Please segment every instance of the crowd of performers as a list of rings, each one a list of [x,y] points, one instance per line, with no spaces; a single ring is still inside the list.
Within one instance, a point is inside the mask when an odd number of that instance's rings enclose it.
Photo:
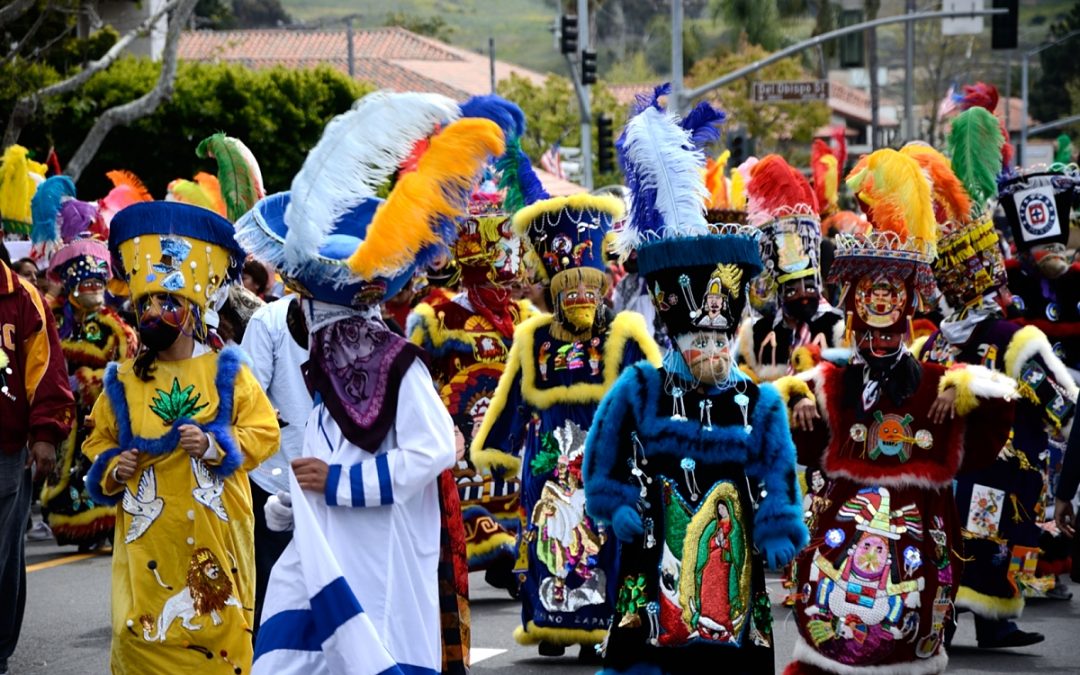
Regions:
[[[942,151],[918,142],[848,160],[842,136],[815,140],[806,171],[773,154],[728,168],[728,154],[710,157],[726,116],[705,102],[682,117],[664,108],[665,86],[637,101],[617,143],[626,186],[555,198],[546,193],[521,147],[526,121],[517,105],[493,95],[458,103],[436,94],[377,92],[332,120],[285,192],[266,195],[255,159],[240,140],[216,133],[197,148],[219,171],[169,183],[167,200],[155,201],[133,174],[114,170],[106,197],[82,202],[66,175],[50,176],[17,145],[4,152],[0,204],[9,247],[30,255],[0,264],[0,293],[36,317],[36,343],[3,327],[0,417],[31,422],[0,437],[5,456],[48,447],[56,468],[39,477],[42,513],[58,544],[113,549],[111,666],[114,673],[468,673],[471,658],[470,571],[522,603],[514,639],[552,657],[575,645],[605,673],[695,673],[711,658],[731,672],[774,672],[774,606],[789,606],[799,633],[785,673],[941,673],[958,619],[971,612],[980,648],[1029,646],[1044,639],[1015,623],[1029,596],[1066,599],[1080,452],[1067,452],[1080,372],[1080,302],[1069,221],[1080,173],[1068,156],[1048,166],[1016,168],[988,85],[971,86]],[[19,620],[3,616],[0,647],[14,649]],[[787,597],[769,597],[765,570],[781,571]],[[5,548],[0,576],[23,588]],[[0,609],[21,617],[22,590]]]

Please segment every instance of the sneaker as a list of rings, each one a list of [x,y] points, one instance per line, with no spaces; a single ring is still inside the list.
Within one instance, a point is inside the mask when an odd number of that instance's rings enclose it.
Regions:
[[[977,643],[980,649],[1016,648],[1029,646],[1043,642],[1046,638],[1043,634],[1035,632],[1029,632],[1017,629],[993,640],[979,640]]]
[[[565,651],[565,646],[544,641],[541,641],[538,646],[538,651],[541,656],[550,657],[559,657],[564,655]]]
[[[29,541],[44,541],[53,539],[53,534],[50,527],[44,521],[37,521],[34,525],[26,534],[26,539]],[[4,673],[0,670],[0,675],[4,675]]]
[[[1053,588],[1046,592],[1045,597],[1050,600],[1065,601],[1071,600],[1073,594],[1068,588],[1066,584],[1058,580]]]

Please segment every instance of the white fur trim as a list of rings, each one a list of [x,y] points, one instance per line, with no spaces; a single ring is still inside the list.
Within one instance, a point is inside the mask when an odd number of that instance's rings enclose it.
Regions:
[[[985,367],[976,365],[966,365],[965,368],[972,376],[968,384],[971,393],[980,398],[987,399],[1010,399],[1018,397],[1017,384],[1011,377]]]
[[[1011,377],[1018,379],[1021,377],[1023,366],[1035,356],[1040,356],[1052,375],[1056,383],[1066,390],[1072,399],[1076,401],[1080,392],[1069,370],[1055,353],[1049,341],[1043,333],[1036,338],[1030,339],[1017,351],[1014,370],[1019,371],[1007,373]]]
[[[878,666],[868,665],[850,666],[842,664],[826,657],[815,650],[799,635],[796,640],[793,656],[793,660],[817,667],[839,675],[932,675],[945,672],[948,662],[948,656],[943,646],[939,648],[939,653],[931,658],[902,663]]]
[[[912,473],[905,473],[887,476],[882,476],[871,479],[863,475],[854,474],[846,470],[830,468],[826,460],[823,470],[831,478],[844,478],[861,485],[867,485],[871,484],[894,488],[917,487],[935,490],[940,490],[951,486],[953,481],[952,477],[945,481],[937,482],[920,475]],[[962,464],[962,453],[958,463]]]

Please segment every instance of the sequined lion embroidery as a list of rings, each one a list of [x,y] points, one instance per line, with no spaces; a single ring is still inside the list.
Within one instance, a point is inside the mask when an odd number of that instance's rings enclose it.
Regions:
[[[190,631],[201,630],[203,626],[192,622],[195,617],[209,615],[214,626],[220,625],[222,621],[219,611],[228,606],[242,607],[240,603],[232,594],[232,582],[222,569],[217,557],[207,548],[199,548],[193,553],[189,567],[185,587],[166,601],[156,624],[156,633],[151,633],[155,627],[152,615],[146,614],[140,617],[144,640],[152,642],[165,642],[167,631],[175,619],[180,619],[182,627]]]

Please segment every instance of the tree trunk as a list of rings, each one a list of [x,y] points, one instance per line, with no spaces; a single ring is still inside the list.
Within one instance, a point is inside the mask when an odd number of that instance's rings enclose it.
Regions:
[[[871,106],[871,134],[870,143],[872,151],[878,149],[881,144],[880,121],[879,111],[880,99],[879,83],[877,77],[878,66],[876,38],[876,29],[871,28],[866,31],[866,46],[867,56],[866,60],[868,69]],[[880,0],[865,0],[866,21],[872,21],[876,19],[880,6]]]
[[[162,60],[161,72],[154,88],[143,96],[130,102],[109,108],[97,120],[65,168],[65,173],[77,182],[82,172],[95,156],[108,134],[117,126],[124,126],[153,113],[161,103],[171,97],[175,80],[178,58],[178,45],[181,34],[194,10],[197,0],[181,0],[170,16]]]
[[[141,35],[148,32],[163,16],[182,5],[189,6],[179,27],[183,27],[195,4],[195,0],[169,0],[158,12],[124,35],[101,57],[74,75],[62,81],[47,86],[19,99],[16,103],[9,118],[5,131],[2,146],[3,150],[17,142],[23,127],[32,120],[42,100],[77,90],[95,74],[111,66],[122,54],[128,45]],[[171,30],[173,21],[169,21]],[[180,14],[176,13],[174,18]]]

